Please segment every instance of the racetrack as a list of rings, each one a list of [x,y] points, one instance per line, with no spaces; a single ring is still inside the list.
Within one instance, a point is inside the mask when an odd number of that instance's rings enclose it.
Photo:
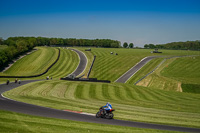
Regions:
[[[118,120],[112,119],[113,120],[104,119],[100,119],[93,116],[82,114],[65,111],[48,108],[34,105],[16,101],[6,98],[1,94],[6,91],[7,91],[22,85],[29,83],[39,81],[37,80],[29,80],[25,81],[24,80],[21,84],[13,83],[8,84],[10,85],[2,84],[0,86],[0,94],[1,92],[0,101],[0,109],[5,110],[21,113],[32,115],[47,117],[55,118],[72,120],[79,121],[95,123],[107,124],[114,125],[127,126],[131,127],[146,128],[156,129],[165,130],[177,131],[188,132],[200,132],[200,129],[193,128],[181,127],[172,126],[155,124],[146,123],[129,121]]]
[[[154,58],[159,57],[161,56],[150,56],[148,57],[143,58],[139,63],[138,63],[130,69],[115,81],[115,82],[124,83],[130,78],[138,71],[147,63]]]
[[[87,58],[84,54],[84,53],[78,50],[74,49],[71,50],[75,51],[78,55],[80,60],[79,63],[78,67],[76,69],[72,74],[74,74],[76,76],[80,75],[85,69],[87,64]]]
[[[89,115],[82,114],[65,111],[48,108],[34,105],[16,101],[6,98],[1,94],[6,91],[7,91],[22,85],[38,81],[38,80],[29,80],[25,81],[22,81],[21,84],[13,83],[8,84],[10,85],[2,84],[0,86],[0,109],[5,110],[21,113],[39,116],[55,118],[72,120],[79,121],[95,123],[107,124],[114,125],[127,126],[131,127],[146,128],[156,129],[165,130],[177,131],[188,132],[200,132],[200,129],[195,128],[181,127],[172,126],[155,124],[146,123],[129,121],[118,120],[112,119],[113,120],[103,119],[97,119],[96,117]],[[78,69],[79,67],[78,65],[78,68],[75,70],[80,70],[79,71],[79,75],[85,68],[86,67],[81,67]],[[88,60],[82,60],[79,65],[83,65],[87,63],[85,62]],[[139,63],[137,64],[139,69],[143,66],[143,65]],[[78,57],[82,58],[82,56],[80,56]]]

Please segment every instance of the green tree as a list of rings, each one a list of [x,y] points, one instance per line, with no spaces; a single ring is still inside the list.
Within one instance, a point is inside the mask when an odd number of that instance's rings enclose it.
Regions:
[[[124,42],[123,47],[126,48],[128,47],[128,43],[126,42]]]
[[[149,44],[149,48],[153,49],[156,48],[154,44]]]
[[[149,46],[150,45],[146,44],[145,43],[144,48],[149,48]]]
[[[16,42],[16,46],[19,53],[22,53],[28,50],[27,44],[29,44],[24,40],[20,40]]]
[[[2,45],[3,44],[3,40],[0,36],[0,45]]]
[[[113,42],[112,44],[111,42],[111,47],[114,48],[118,48],[119,46],[117,42]]]
[[[133,42],[132,44],[131,42],[129,45],[129,48],[133,48],[134,46]]]

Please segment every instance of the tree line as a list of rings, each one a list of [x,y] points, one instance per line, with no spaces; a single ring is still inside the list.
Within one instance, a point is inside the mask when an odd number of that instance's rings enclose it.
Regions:
[[[8,45],[8,47],[0,51],[0,70],[4,68],[9,62],[13,60],[13,58],[17,57],[23,53],[24,53],[32,49],[35,45],[34,43],[29,40],[18,39],[14,41],[14,40],[9,39],[4,41],[3,42],[1,38],[0,44],[3,45]]]
[[[145,43],[144,48],[156,49],[154,48],[163,49],[174,49],[181,50],[179,49],[186,50],[200,50],[200,40],[197,40],[195,41],[178,42],[174,42],[163,44],[156,44],[158,45],[150,44],[146,44]]]
[[[2,42],[6,45],[15,45],[16,41],[20,40],[24,40],[25,41],[30,42],[35,45],[38,46],[45,46],[43,45],[50,46],[54,45],[65,46],[83,46],[100,47],[108,47],[116,48],[121,47],[120,42],[116,40],[106,39],[95,39],[91,40],[89,39],[85,39],[67,38],[66,39],[60,38],[55,38],[37,37],[11,37],[4,41]]]
[[[129,43],[129,44],[126,42],[124,42],[123,45],[124,48],[133,48],[134,46],[134,44],[133,43]]]
[[[1,37],[0,40],[0,45],[7,45],[8,47],[0,51],[0,69],[4,68],[11,60],[16,57],[23,53],[33,49],[36,46],[83,46],[98,47],[117,48],[121,47],[120,42],[116,40],[106,39],[94,39],[92,40],[88,39],[84,39],[66,38],[67,39],[59,38],[55,38],[37,37],[9,37],[8,39],[4,40]]]

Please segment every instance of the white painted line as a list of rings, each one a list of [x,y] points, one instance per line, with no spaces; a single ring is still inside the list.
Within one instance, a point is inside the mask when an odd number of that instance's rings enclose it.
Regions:
[[[128,78],[125,82],[126,83],[129,79],[135,75],[135,73],[136,73],[144,67],[148,62],[152,60],[153,59],[150,60],[147,62],[140,68]],[[143,61],[142,59],[141,61]]]
[[[79,63],[74,71],[66,76],[67,78],[69,76],[77,70],[80,63],[80,58],[79,54],[72,49],[69,49],[74,52],[78,55],[79,59]]]
[[[82,112],[81,114],[92,116],[95,116],[95,114],[88,113]]]
[[[131,69],[135,67],[138,63],[142,62],[142,61],[148,57],[146,57],[141,60],[139,61],[141,62],[139,62],[131,68],[121,76],[116,80],[113,82],[115,82],[122,77],[127,73],[130,71],[131,71]],[[134,74],[135,74],[135,73],[134,72]]]
[[[11,100],[16,102],[20,102],[6,97],[2,94],[1,95],[2,97],[6,99]]]
[[[85,67],[83,71],[78,75],[77,76],[81,75],[85,70],[88,64],[88,59],[84,52],[80,51],[82,53],[83,53],[87,61]],[[76,48],[76,50],[77,50],[77,49]],[[79,50],[78,49],[78,51],[79,51]]]
[[[87,61],[85,67],[82,72],[78,75],[75,76],[78,76],[84,72],[86,68],[86,67],[88,64],[88,60],[86,55],[84,55],[86,54],[81,51],[76,49],[78,51],[82,53],[83,53],[83,54],[85,57]],[[75,51],[72,49],[70,50],[73,51],[78,55],[79,58],[79,65],[80,63],[81,60],[79,54]],[[78,69],[78,65],[76,69],[70,74],[67,76],[65,77],[67,77],[73,73]]]

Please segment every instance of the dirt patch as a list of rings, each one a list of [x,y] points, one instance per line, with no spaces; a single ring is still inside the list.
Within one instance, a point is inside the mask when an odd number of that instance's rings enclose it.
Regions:
[[[183,92],[181,85],[181,82],[178,83],[177,91],[182,92]]]
[[[147,77],[149,78],[146,78],[139,82],[137,85],[147,87],[151,81],[152,79],[152,77]]]

